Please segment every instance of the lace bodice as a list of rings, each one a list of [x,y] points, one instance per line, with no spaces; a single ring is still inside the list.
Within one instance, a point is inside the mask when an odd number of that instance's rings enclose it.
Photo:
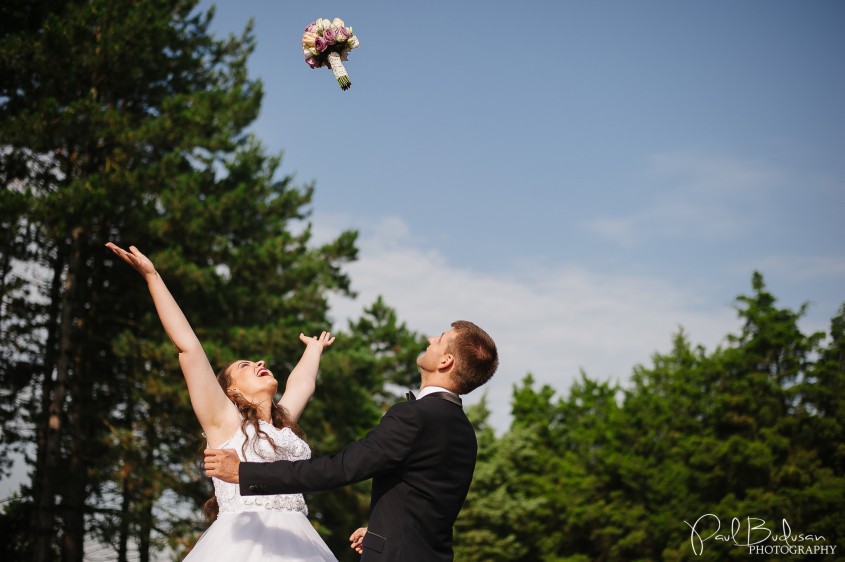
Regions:
[[[297,436],[288,428],[278,429],[268,422],[260,421],[260,428],[271,437],[277,446],[275,451],[266,438],[256,438],[256,432],[251,422],[246,425],[247,436],[239,429],[233,437],[217,448],[235,448],[241,461],[268,462],[279,460],[301,460],[310,458],[311,452],[307,443]],[[213,477],[216,498],[218,501],[220,514],[229,513],[263,511],[298,511],[307,516],[308,511],[302,494],[259,495],[253,496],[241,496],[238,484],[228,483]],[[248,441],[245,458],[243,450],[244,441]]]

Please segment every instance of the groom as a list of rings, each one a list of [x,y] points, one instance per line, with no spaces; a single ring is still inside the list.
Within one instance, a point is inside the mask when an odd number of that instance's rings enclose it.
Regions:
[[[489,380],[499,365],[495,343],[485,331],[469,321],[455,321],[448,332],[429,338],[429,347],[417,360],[422,383],[417,397],[391,407],[376,426],[361,440],[350,444],[337,454],[301,461],[280,461],[269,463],[240,462],[234,450],[205,449],[206,475],[240,484],[241,495],[283,494],[326,490],[373,478],[368,530],[363,538],[362,562],[444,562],[453,560],[452,528],[468,492],[476,461],[477,443],[474,430],[463,411],[459,395],[468,393]]]

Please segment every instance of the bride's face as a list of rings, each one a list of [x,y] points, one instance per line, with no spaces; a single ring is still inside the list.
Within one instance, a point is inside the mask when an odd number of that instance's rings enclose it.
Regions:
[[[263,360],[255,362],[243,359],[236,361],[230,368],[231,384],[229,388],[230,393],[237,391],[252,403],[268,397],[272,398],[276,393],[278,382],[273,375],[267,368]]]

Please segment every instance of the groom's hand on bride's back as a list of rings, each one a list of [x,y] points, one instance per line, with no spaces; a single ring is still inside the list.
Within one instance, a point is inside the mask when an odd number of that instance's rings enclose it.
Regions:
[[[227,482],[234,483],[239,483],[239,468],[240,460],[235,449],[216,449],[206,448],[204,451],[204,464],[206,477],[214,477]]]
[[[363,552],[362,542],[363,538],[367,531],[367,527],[362,527],[354,531],[350,537],[351,544],[351,548],[360,554]]]

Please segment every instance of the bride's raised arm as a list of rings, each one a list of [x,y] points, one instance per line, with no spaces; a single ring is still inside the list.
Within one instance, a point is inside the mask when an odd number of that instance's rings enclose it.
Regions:
[[[186,382],[194,412],[209,441],[213,443],[220,443],[230,436],[239,424],[239,415],[236,408],[226,395],[216,379],[215,374],[199,341],[185,316],[156,270],[152,262],[133,245],[127,251],[110,242],[106,244],[109,249],[139,272],[146,281],[157,312],[166,333],[178,351],[180,365]]]
[[[334,342],[335,338],[328,332],[322,332],[319,337],[310,337],[300,334],[300,339],[306,346],[302,356],[288,378],[284,392],[279,403],[287,412],[292,421],[296,422],[299,418],[315,390],[317,374],[323,350]]]

